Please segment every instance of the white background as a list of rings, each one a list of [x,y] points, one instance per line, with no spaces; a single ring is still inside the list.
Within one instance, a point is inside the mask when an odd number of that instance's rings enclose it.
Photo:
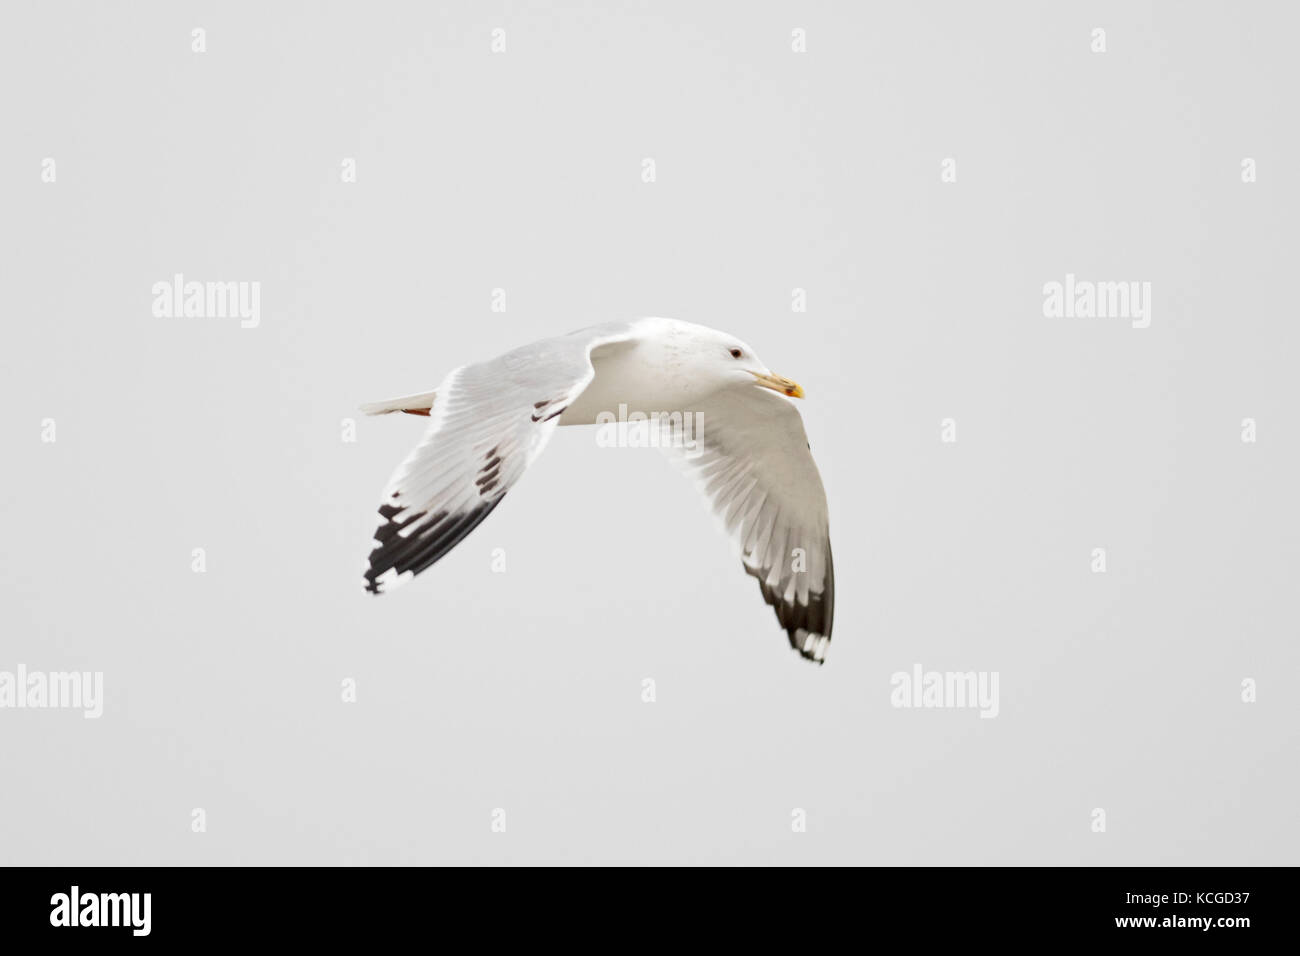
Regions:
[[[103,671],[105,714],[0,709],[0,862],[49,864],[244,863],[1295,863],[1297,854],[1297,416],[1295,6],[1283,4],[796,4],[8,3],[0,35],[0,287],[3,294],[0,669]],[[838,587],[835,639],[825,668],[800,662],[688,483],[656,451],[597,448],[593,430],[565,429],[498,510],[443,562],[391,597],[365,595],[360,578],[382,486],[425,426],[406,416],[359,420],[355,444],[339,438],[358,403],[433,387],[450,368],[586,324],[662,314],[732,331],[808,392],[801,409],[829,495]],[[1000,672],[1001,714],[891,708],[890,674],[924,668]],[[261,282],[262,322],[153,317],[151,285],[180,272],[189,279]],[[1042,287],[1066,277],[1152,283],[1152,322],[1044,318]],[[941,419],[956,420],[957,443],[940,442]],[[491,573],[492,549],[505,548],[507,573]],[[807,313],[791,312],[792,289],[806,289]],[[357,681],[357,703],[340,702],[343,679]],[[192,809],[207,811],[207,833],[191,832]],[[506,289],[507,312],[491,312],[492,289]]]

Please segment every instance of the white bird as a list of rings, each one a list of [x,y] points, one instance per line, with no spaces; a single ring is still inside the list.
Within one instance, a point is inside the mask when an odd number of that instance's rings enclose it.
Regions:
[[[826,497],[798,411],[784,396],[803,398],[801,386],[771,372],[746,343],[721,331],[672,319],[650,318],[597,326],[527,345],[488,361],[456,368],[434,390],[362,406],[366,414],[401,412],[431,417],[425,436],[390,479],[379,512],[382,518],[364,577],[368,591],[386,592],[437,562],[487,517],[546,445],[557,426],[600,424],[612,420],[621,407],[669,422],[676,438],[667,449],[696,477],[750,575],[755,577],[796,652],[822,664],[831,638],[834,603],[834,579]]]

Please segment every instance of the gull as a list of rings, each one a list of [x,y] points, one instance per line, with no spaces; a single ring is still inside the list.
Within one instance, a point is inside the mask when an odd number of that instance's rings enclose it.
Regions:
[[[799,413],[789,398],[805,397],[799,384],[772,373],[747,344],[724,332],[674,319],[649,318],[595,326],[521,347],[493,359],[455,369],[433,390],[361,406],[365,414],[406,413],[430,418],[423,438],[393,475],[383,493],[379,524],[364,576],[366,589],[377,594],[391,590],[441,559],[487,517],[545,447],[557,427],[602,424],[630,408],[669,426],[682,439],[688,422],[695,424],[692,440],[660,443],[696,479],[747,572],[755,578],[792,646],[803,658],[823,664],[832,635],[834,578],[826,496]]]

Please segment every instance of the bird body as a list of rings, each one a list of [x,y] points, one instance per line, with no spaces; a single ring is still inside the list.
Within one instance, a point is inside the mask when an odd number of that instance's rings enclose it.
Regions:
[[[695,477],[728,532],[747,572],[755,577],[794,647],[804,657],[822,663],[829,645],[834,603],[834,580],[825,494],[796,408],[782,396],[803,398],[802,387],[767,370],[747,344],[724,332],[678,320],[651,318],[592,327],[520,347],[488,361],[456,368],[433,390],[361,407],[369,414],[404,412],[430,417],[424,438],[391,478],[379,510],[382,518],[365,575],[367,590],[383,593],[432,565],[484,520],[542,450],[556,427],[610,422],[619,409],[699,421],[689,455],[674,441],[665,446]]]

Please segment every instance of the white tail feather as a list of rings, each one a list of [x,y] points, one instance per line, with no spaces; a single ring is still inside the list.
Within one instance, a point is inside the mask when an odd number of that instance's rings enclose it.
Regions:
[[[402,411],[422,411],[426,412],[432,407],[436,394],[435,390],[427,392],[409,395],[373,403],[364,404],[359,407],[361,412],[368,415],[379,415]]]

